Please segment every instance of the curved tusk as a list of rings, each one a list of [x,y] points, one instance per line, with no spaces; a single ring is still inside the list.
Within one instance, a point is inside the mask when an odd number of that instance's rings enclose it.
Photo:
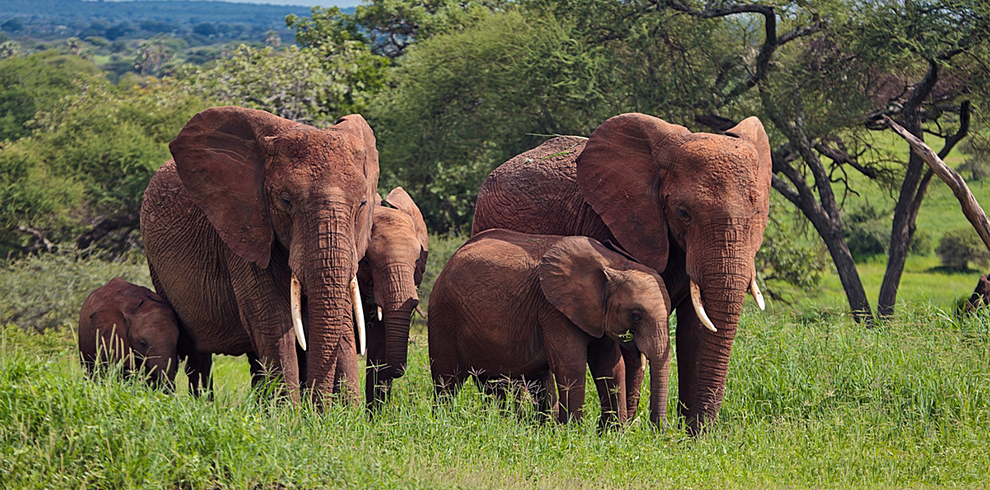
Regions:
[[[765,301],[757,283],[756,274],[755,268],[754,267],[753,276],[750,286],[750,290],[758,306],[761,310],[765,310]]]
[[[714,333],[718,331],[709,318],[702,303],[700,287],[698,285],[693,279],[690,279],[690,295],[695,312],[699,319],[704,325],[704,326]]]
[[[377,317],[378,321],[381,321],[382,319],[382,308],[379,306],[377,306]]]
[[[290,282],[290,306],[292,323],[295,331],[297,342],[303,351],[307,351],[307,346],[301,316],[301,284],[293,272]]]
[[[366,354],[366,331],[363,307],[357,278],[356,274],[350,283],[350,291],[352,303],[354,311],[354,317],[358,331],[358,352],[361,356]]]
[[[415,309],[415,311],[419,314],[421,318],[426,319],[427,317],[419,305],[417,305]]]

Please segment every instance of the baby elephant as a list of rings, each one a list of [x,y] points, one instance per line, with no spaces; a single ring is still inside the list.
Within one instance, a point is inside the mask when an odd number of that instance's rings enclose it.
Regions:
[[[128,373],[143,365],[146,378],[151,385],[172,388],[178,364],[177,347],[179,332],[177,319],[173,311],[158,295],[147,288],[131,284],[118,277],[91,293],[83,303],[79,321],[79,348],[83,364],[91,374],[98,364],[103,365],[124,361],[124,370]]]
[[[474,236],[455,253],[434,283],[428,307],[428,336],[432,375],[438,396],[454,396],[470,373],[482,380],[503,377],[537,383],[537,402],[544,413],[558,404],[549,383],[554,376],[559,394],[558,421],[580,419],[585,395],[585,364],[590,367],[602,405],[601,425],[627,420],[624,367],[619,347],[638,350],[648,357],[651,371],[651,420],[660,427],[665,422],[670,358],[668,315],[671,304],[663,280],[654,270],[635,262],[589,238],[523,234],[494,228]]]

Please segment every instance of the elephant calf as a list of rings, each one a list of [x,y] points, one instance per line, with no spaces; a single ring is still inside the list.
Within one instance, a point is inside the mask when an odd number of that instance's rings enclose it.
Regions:
[[[627,421],[625,370],[619,347],[641,351],[649,359],[651,368],[651,420],[660,427],[665,421],[670,358],[668,315],[671,304],[663,280],[654,270],[633,261],[590,238],[524,234],[495,228],[475,235],[454,254],[436,281],[430,297],[428,316],[428,334],[432,376],[438,396],[454,396],[470,373],[482,380],[500,377],[531,380],[537,384],[536,397],[542,412],[558,405],[556,394],[550,388],[551,373],[559,391],[558,421],[581,418],[585,393],[585,365],[590,366],[602,405],[601,424]]]
[[[92,292],[83,303],[79,320],[79,349],[83,365],[91,374],[98,365],[106,366],[110,363],[124,362],[124,370],[129,373],[142,367],[149,384],[172,388],[178,364],[177,348],[179,336],[178,322],[173,311],[158,295],[147,288],[129,283],[118,277]]]

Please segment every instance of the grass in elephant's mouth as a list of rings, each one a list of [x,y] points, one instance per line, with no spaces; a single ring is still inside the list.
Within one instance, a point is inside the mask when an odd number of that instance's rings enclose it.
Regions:
[[[414,324],[408,373],[396,382],[392,406],[371,421],[359,407],[334,406],[323,413],[253,396],[245,358],[215,357],[215,401],[192,399],[179,379],[177,396],[147,390],[141,383],[86,379],[78,365],[72,331],[68,327],[30,334],[11,324],[0,329],[0,488],[112,488],[315,488],[338,487],[403,488],[551,488],[764,487],[986,486],[990,454],[990,314],[962,319],[936,307],[899,305],[898,318],[878,328],[864,329],[841,315],[761,315],[747,305],[733,351],[724,405],[717,426],[706,436],[693,440],[675,428],[659,434],[645,421],[646,385],[639,418],[626,430],[601,433],[597,430],[598,404],[589,379],[585,422],[564,427],[543,422],[526,407],[520,415],[492,407],[469,382],[450,406],[434,410],[424,327]],[[88,290],[117,274],[142,285],[143,263],[102,264],[52,258],[4,270],[0,278],[0,319],[16,318],[32,331],[51,322],[70,324]],[[677,396],[675,358],[669,413],[674,413]],[[437,265],[457,247],[437,245]]]

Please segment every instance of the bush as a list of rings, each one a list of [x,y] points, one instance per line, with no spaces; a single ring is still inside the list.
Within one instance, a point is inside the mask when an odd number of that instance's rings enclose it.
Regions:
[[[857,261],[870,257],[888,253],[891,226],[884,211],[868,204],[846,215],[844,222],[847,243],[851,253]]]
[[[952,270],[963,271],[968,269],[968,263],[973,262],[984,267],[990,264],[990,253],[974,229],[966,227],[951,230],[943,235],[936,250],[944,266]]]

